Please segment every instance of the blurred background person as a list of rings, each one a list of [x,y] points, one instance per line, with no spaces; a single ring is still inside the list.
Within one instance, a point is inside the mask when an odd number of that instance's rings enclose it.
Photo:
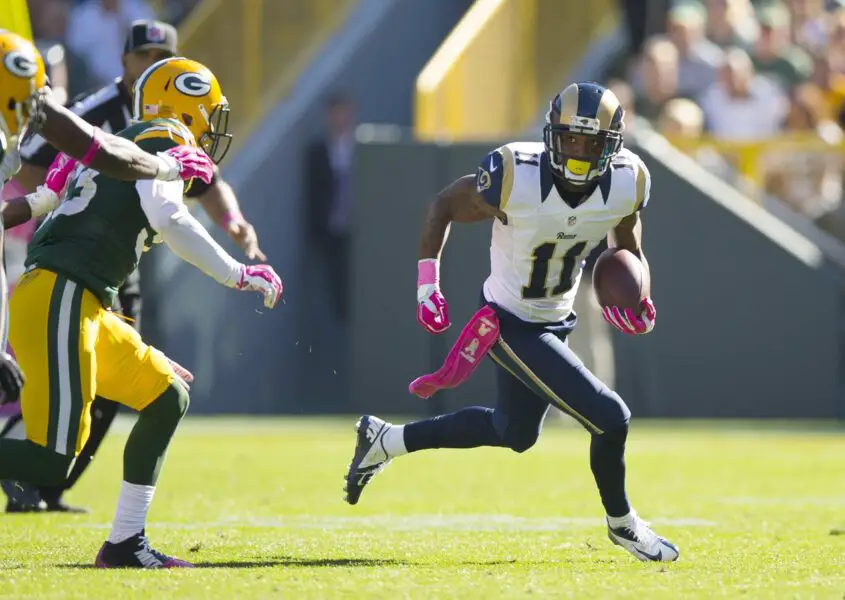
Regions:
[[[754,10],[750,0],[705,0],[707,26],[706,31],[707,38],[722,49],[734,46],[747,47],[753,43],[758,34],[758,25],[754,15]]]
[[[350,97],[342,92],[334,92],[327,101],[325,111],[324,133],[311,142],[307,151],[305,171],[305,203],[311,237],[311,243],[321,256],[333,310],[338,319],[345,323],[348,318],[349,298],[348,294],[350,241],[354,204],[352,173],[355,123],[355,107]]]
[[[72,54],[68,51],[64,44],[70,7],[69,3],[63,0],[35,0],[31,5],[33,40],[44,60],[54,97],[60,104],[65,104],[74,92],[71,86],[71,79],[82,82],[86,80],[85,66]]]
[[[786,91],[807,80],[812,70],[812,62],[806,51],[792,43],[792,31],[789,10],[781,2],[771,2],[758,10],[758,16],[760,32],[752,51],[752,58],[756,71],[777,81]]]
[[[676,47],[665,38],[651,38],[646,44],[635,73],[633,89],[637,95],[634,102],[636,113],[648,119],[656,118],[665,103],[679,94],[678,84],[679,78],[679,55]]]
[[[675,6],[669,11],[667,19],[667,34],[669,39],[676,47],[678,54],[678,93],[683,96],[694,97],[698,95],[715,81],[723,59],[722,50],[706,37],[706,12],[699,3],[684,3]]]
[[[726,60],[720,71],[719,80],[708,88],[700,98],[699,103],[704,113],[707,131],[717,139],[732,140],[751,140],[775,135],[780,131],[783,119],[788,108],[788,99],[771,80],[755,74],[752,62],[744,49],[732,48],[726,52]]]
[[[86,0],[73,6],[68,20],[66,45],[85,62],[91,77],[89,84],[93,86],[105,85],[122,74],[121,57],[124,41],[133,21],[145,19],[154,19],[156,15],[145,0]]]
[[[825,10],[825,0],[788,0],[786,4],[791,17],[791,39],[794,44],[813,54],[823,52],[828,42],[829,33],[828,16]]]
[[[843,142],[843,133],[839,126],[826,116],[824,96],[818,89],[808,84],[797,88],[793,93],[784,128],[786,133],[810,135],[821,140],[827,147],[821,146],[817,149],[797,149],[764,157],[766,190],[785,202],[796,212],[814,221],[840,208],[842,196],[842,156],[829,150]],[[845,241],[844,231],[836,231],[837,235]]]

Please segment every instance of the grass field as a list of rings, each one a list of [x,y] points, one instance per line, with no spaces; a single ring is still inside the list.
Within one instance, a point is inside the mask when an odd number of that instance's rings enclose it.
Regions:
[[[681,424],[636,422],[629,440],[629,489],[636,508],[662,534],[681,546],[681,561],[667,565],[643,564],[608,542],[587,458],[588,438],[581,430],[551,422],[536,448],[521,456],[502,450],[434,451],[398,459],[367,488],[357,508],[342,502],[342,478],[352,452],[354,420],[187,419],[172,449],[153,504],[148,532],[155,546],[196,563],[199,569],[164,572],[99,571],[90,567],[110,524],[119,487],[122,447],[129,422],[122,422],[70,499],[94,509],[90,515],[15,515],[3,517],[0,529],[0,596],[19,598],[415,598],[845,598],[845,528],[845,429],[822,426],[753,426],[709,423]]]

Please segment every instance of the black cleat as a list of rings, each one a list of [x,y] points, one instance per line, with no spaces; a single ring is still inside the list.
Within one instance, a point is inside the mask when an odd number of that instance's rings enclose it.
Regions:
[[[8,500],[6,508],[6,513],[26,513],[39,512],[43,511],[40,495],[37,488],[29,484],[11,480],[1,480],[0,486],[7,496]]]
[[[362,416],[356,424],[357,437],[355,451],[345,479],[345,501],[351,505],[356,505],[363,490],[373,477],[384,469],[391,460],[383,446],[383,437],[392,425],[374,416]]]
[[[143,529],[141,532],[117,544],[105,542],[101,548],[95,560],[95,568],[127,568],[150,569],[185,568],[193,568],[192,564],[177,558],[167,556],[151,548]]]

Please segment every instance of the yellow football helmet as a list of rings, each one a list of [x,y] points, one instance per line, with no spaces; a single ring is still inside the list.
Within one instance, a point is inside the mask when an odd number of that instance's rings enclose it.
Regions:
[[[133,116],[136,121],[147,121],[159,118],[169,118],[184,124],[193,135],[197,143],[215,163],[219,163],[228,151],[232,138],[228,131],[229,105],[214,74],[201,63],[182,57],[171,57],[157,62],[147,68],[134,84],[133,97]]]
[[[44,62],[34,45],[23,37],[5,30],[0,30],[0,53],[2,53],[2,65],[0,65],[0,127],[7,137],[12,138],[19,136],[27,124],[33,112],[36,91],[47,85],[47,79]]]

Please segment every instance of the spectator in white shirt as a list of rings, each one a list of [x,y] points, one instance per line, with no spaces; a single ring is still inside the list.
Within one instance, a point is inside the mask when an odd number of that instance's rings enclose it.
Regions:
[[[735,48],[727,51],[725,63],[720,72],[719,81],[712,85],[702,96],[699,103],[704,111],[707,127],[713,137],[726,140],[753,140],[773,136],[779,132],[789,106],[788,100],[778,85],[766,78],[755,74],[753,65],[747,53],[741,49]]]
[[[723,60],[723,51],[705,37],[706,13],[700,5],[690,4],[683,4],[671,9],[667,17],[667,36],[678,50],[679,58],[678,95],[692,98],[697,96],[717,79],[718,70]]]
[[[105,85],[121,75],[123,70],[121,59],[125,39],[133,20],[154,19],[156,15],[144,0],[87,0],[73,9],[68,22],[67,41],[68,47],[87,64],[92,79],[91,86]]]

